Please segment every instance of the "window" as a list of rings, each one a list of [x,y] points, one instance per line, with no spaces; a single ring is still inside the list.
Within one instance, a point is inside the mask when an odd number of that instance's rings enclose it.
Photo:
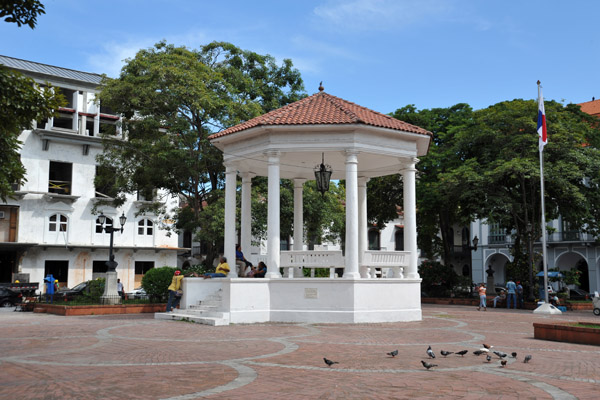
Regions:
[[[287,251],[290,249],[290,242],[289,237],[285,237],[284,236],[280,237],[280,250]]]
[[[157,194],[157,190],[154,188],[146,188],[144,189],[139,189],[137,193],[137,200],[140,201],[154,201],[154,198],[155,200]]]
[[[60,282],[68,282],[68,261],[50,260],[45,260],[45,267],[44,276],[45,278],[48,274],[52,274],[54,278]]]
[[[395,251],[404,251],[404,228],[398,228],[395,233]]]
[[[192,246],[192,232],[186,230],[186,231],[183,232],[183,247],[187,248],[191,248]]]
[[[489,224],[489,235],[488,242],[491,244],[501,244],[506,242],[506,230],[502,229],[499,223]]]
[[[67,230],[67,221],[68,221],[66,216],[62,214],[54,214],[49,217],[49,223],[48,230],[51,232],[66,232]]]
[[[138,235],[145,235],[152,236],[153,234],[153,223],[151,220],[147,219],[143,219],[138,222]]]
[[[95,232],[98,233],[103,233],[103,228],[98,218],[96,220],[96,227]],[[105,226],[108,227],[112,227],[113,225],[113,221],[110,217],[106,217]]]
[[[371,229],[368,233],[369,250],[380,250],[380,234],[379,230],[375,229]]]
[[[48,192],[53,193],[69,195],[71,193],[72,173],[72,164],[70,163],[58,162],[50,161],[49,176],[49,181]]]
[[[154,262],[152,261],[136,261],[135,264],[135,275],[143,275],[148,272],[148,271],[154,267]]]
[[[103,197],[114,198],[117,196],[118,192],[115,187],[116,181],[116,168],[112,167],[108,167],[97,165],[96,168],[96,173],[94,181],[95,189],[95,197]]]
[[[107,260],[103,260],[105,261],[93,261],[92,269],[93,274],[100,274],[105,273],[108,271]]]

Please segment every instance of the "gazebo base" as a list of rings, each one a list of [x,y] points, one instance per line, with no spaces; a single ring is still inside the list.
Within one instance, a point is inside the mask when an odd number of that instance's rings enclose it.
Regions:
[[[332,279],[328,278],[270,279],[221,278],[206,280],[199,278],[185,278],[184,283],[184,294],[181,306],[190,312],[209,316],[218,314],[234,323],[290,322],[295,323],[370,323],[412,321],[420,321],[422,317],[420,297],[420,279]]]

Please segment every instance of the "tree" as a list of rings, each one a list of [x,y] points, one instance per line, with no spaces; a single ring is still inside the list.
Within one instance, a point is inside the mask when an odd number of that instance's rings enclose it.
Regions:
[[[456,129],[455,140],[451,146],[451,152],[458,155],[462,163],[458,167],[440,174],[440,179],[451,183],[455,188],[463,214],[498,224],[508,232],[514,232],[513,267],[527,271],[530,286],[533,285],[533,266],[531,260],[532,253],[524,245],[541,236],[540,179],[537,127],[537,103],[532,100],[514,100],[499,103],[482,110],[475,111],[471,120]],[[545,194],[546,216],[547,221],[561,217],[574,230],[581,230],[597,235],[599,231],[600,152],[597,147],[600,137],[600,131],[590,118],[575,105],[564,106],[554,101],[545,101],[549,141],[544,151]]]
[[[53,94],[50,87],[37,90],[33,80],[24,77],[19,73],[0,66],[0,146],[3,150],[0,159],[0,198],[4,203],[9,195],[14,194],[13,185],[24,183],[26,171],[20,160],[19,152],[21,143],[18,138],[22,130],[30,128],[33,121],[47,118],[53,115],[58,106],[64,104],[62,96]],[[16,23],[19,27],[25,23],[33,30],[37,22],[36,15],[45,13],[43,5],[37,0],[20,0],[14,1],[0,0],[0,18],[4,17],[5,22]]]
[[[125,200],[124,193],[163,187],[169,195],[179,196],[187,209],[176,214],[177,228],[195,231],[214,225],[220,213],[205,213],[206,208],[216,203],[222,196],[224,173],[222,154],[206,139],[211,134],[299,99],[303,96],[303,84],[299,73],[286,58],[279,67],[273,57],[239,49],[230,43],[214,42],[195,50],[160,42],[152,48],[139,51],[133,59],[129,59],[117,79],[104,78],[104,87],[99,97],[101,101],[123,116],[123,139],[105,135],[105,152],[97,159],[101,165],[116,167],[117,174],[110,178],[121,194],[116,200],[117,205]],[[209,263],[215,254],[213,249],[222,238],[222,223],[219,230],[210,232],[212,239],[209,245]],[[165,213],[158,203],[140,210]]]
[[[469,207],[459,204],[460,181],[441,179],[442,175],[460,166],[462,162],[454,152],[452,147],[458,128],[471,119],[472,109],[468,104],[460,103],[448,108],[438,108],[419,110],[412,104],[396,110],[391,116],[429,130],[433,135],[428,154],[422,157],[417,165],[418,175],[416,190],[417,196],[417,212],[418,244],[420,249],[431,258],[440,255],[447,265],[452,254],[453,238],[448,234],[455,223],[465,224],[470,221]],[[401,188],[393,188],[399,186],[392,181],[393,185],[390,192],[390,184],[385,185],[390,193],[387,198],[396,198],[395,204],[401,205]],[[398,193],[397,197],[388,197],[393,193]]]
[[[331,182],[329,191],[323,196],[316,189],[316,182],[312,180],[305,183],[303,189],[303,234],[304,242],[311,248],[324,242],[332,242],[343,241],[345,226],[345,209],[344,205],[345,189],[342,185]],[[268,206],[267,202],[268,190],[267,179],[263,177],[256,177],[253,182],[253,202],[252,206],[253,228],[252,233],[255,238],[266,239]],[[280,233],[282,238],[294,236],[293,213],[293,181],[284,178],[281,183],[280,192]]]
[[[19,28],[23,25],[27,25],[32,29],[34,29],[37,23],[37,15],[45,14],[44,5],[38,0],[0,0],[0,18],[4,18],[5,22],[12,23],[16,23]]]
[[[20,185],[24,183],[26,171],[20,160],[19,154],[21,143],[18,138],[23,129],[30,129],[33,121],[45,119],[54,115],[54,111],[65,101],[62,95],[55,95],[50,87],[40,88],[36,86],[34,81],[15,71],[0,67],[0,148],[2,148],[2,155],[0,159],[0,198],[4,202],[13,192],[13,184]]]

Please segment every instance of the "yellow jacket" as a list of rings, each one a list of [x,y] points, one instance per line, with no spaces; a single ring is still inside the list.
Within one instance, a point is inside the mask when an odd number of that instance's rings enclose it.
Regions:
[[[168,286],[168,290],[176,291],[180,289],[181,289],[181,284],[183,277],[183,275],[174,275],[172,279],[172,281],[169,287]]]

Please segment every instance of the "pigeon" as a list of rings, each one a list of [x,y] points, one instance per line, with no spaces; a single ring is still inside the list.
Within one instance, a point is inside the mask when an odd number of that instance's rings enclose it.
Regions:
[[[507,362],[507,360],[501,360],[501,366],[504,368],[506,366]]]
[[[392,357],[396,357],[394,356],[398,355],[398,349],[395,350],[391,352],[387,353],[386,354]]]
[[[486,360],[488,363],[491,362],[492,357],[488,354],[486,357]]]
[[[514,359],[515,358],[517,357],[517,352],[512,352],[511,355]]]
[[[487,353],[489,353],[489,349],[485,348],[480,348],[479,351]]]
[[[422,362],[421,360],[423,366],[428,370],[433,367],[437,367],[439,365],[433,364],[431,364],[427,362],[422,360]]]
[[[337,362],[327,359],[328,358],[323,358],[324,362],[330,367],[334,364],[339,364],[339,362]]]
[[[499,351],[493,351],[493,353],[497,355],[499,358],[503,358],[507,357],[507,354]]]
[[[524,363],[528,363],[532,358],[532,356],[530,355],[526,355],[528,356],[525,356],[523,363],[524,361]]]
[[[435,354],[432,349],[430,345],[427,350],[427,354],[428,354],[430,358],[436,358]]]
[[[455,352],[444,351],[446,350],[441,350],[441,352],[439,353],[443,354],[441,355],[445,357],[449,355],[454,353]]]
[[[473,354],[477,356],[478,356],[484,353],[484,351],[478,350],[474,351],[473,350]]]
[[[468,353],[468,350],[462,350],[455,353],[458,355],[460,355],[464,357],[464,355]]]
[[[489,349],[493,348],[494,346],[483,343],[484,344],[482,344],[484,348]]]

